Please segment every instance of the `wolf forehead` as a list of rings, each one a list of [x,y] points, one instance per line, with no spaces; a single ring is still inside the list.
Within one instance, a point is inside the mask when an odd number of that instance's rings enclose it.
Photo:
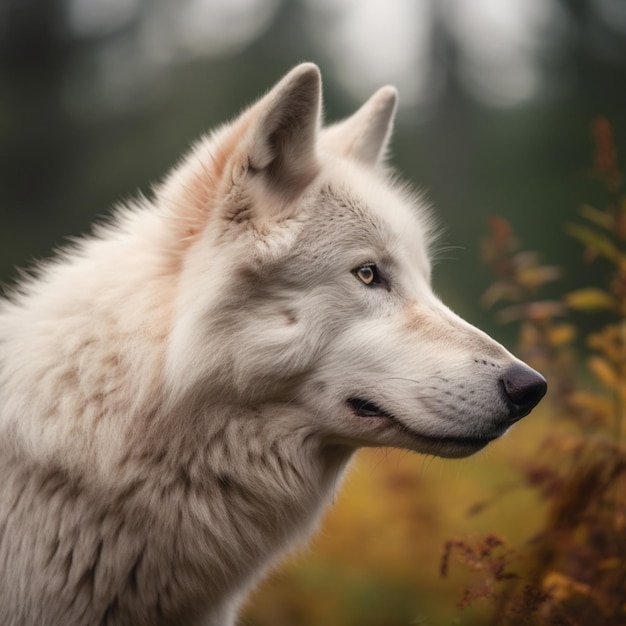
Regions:
[[[429,206],[418,194],[401,185],[391,185],[383,179],[372,178],[370,173],[361,171],[348,163],[331,166],[327,175],[321,172],[319,184],[312,186],[310,199],[305,199],[307,219],[312,223],[313,228],[302,229],[308,239],[313,238],[320,250],[330,258],[338,255],[345,256],[346,251],[373,257],[361,259],[365,261],[388,260],[392,257],[399,261],[397,257],[408,256],[405,260],[417,263],[427,271],[429,270],[434,223]],[[336,170],[351,170],[346,178],[346,172]]]

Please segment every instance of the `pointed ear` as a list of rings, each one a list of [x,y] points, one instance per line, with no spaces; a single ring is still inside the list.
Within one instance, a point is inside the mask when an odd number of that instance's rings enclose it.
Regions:
[[[323,137],[323,144],[333,152],[355,159],[368,166],[376,166],[384,160],[394,120],[398,98],[397,90],[391,86],[387,86],[380,89],[356,112],[350,117],[325,129]]]
[[[309,183],[317,173],[317,137],[320,124],[321,76],[318,68],[314,64],[304,63],[291,70],[269,93],[253,106],[249,113],[249,124],[244,142],[247,148],[248,166],[250,173],[262,173],[271,188],[284,193],[298,191]]]
[[[270,217],[291,204],[291,200],[313,180],[318,172],[317,147],[320,119],[321,79],[319,70],[314,64],[306,63],[296,67],[263,97],[234,120],[201,140],[190,152],[179,166],[173,169],[156,192],[161,201],[170,208],[179,241],[185,247],[203,230],[214,207],[222,203],[217,200],[228,197],[227,213],[231,222],[259,216]],[[260,201],[258,193],[270,192],[275,196],[266,201]]]

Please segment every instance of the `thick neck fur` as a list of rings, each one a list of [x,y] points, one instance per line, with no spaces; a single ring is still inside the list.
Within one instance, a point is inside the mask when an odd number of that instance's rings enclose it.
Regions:
[[[166,342],[172,315],[164,305],[175,300],[176,278],[167,272],[167,263],[145,263],[156,251],[145,244],[149,238],[162,250],[164,234],[149,213],[133,215],[136,228],[128,234],[85,243],[80,264],[67,261],[50,267],[40,280],[0,310],[0,433],[2,437],[0,519],[0,623],[54,625],[195,623],[226,624],[239,596],[281,552],[308,533],[341,474],[351,451],[326,448],[293,418],[301,409],[290,404],[224,405],[200,394],[170,403],[163,379]],[[117,271],[136,275],[126,284],[142,286],[141,293],[118,293]],[[108,265],[101,283],[94,287],[88,277],[105,258]],[[72,285],[60,309],[53,294],[64,285]],[[112,310],[105,302],[113,300],[121,305]],[[26,551],[15,542],[33,542]]]
[[[74,624],[189,624],[202,617],[221,621],[223,612],[277,555],[308,533],[340,475],[348,457],[340,452],[326,457],[303,432],[281,437],[253,423],[268,417],[262,412],[234,415],[226,408],[216,411],[211,417],[222,424],[193,454],[180,455],[180,445],[164,443],[162,448],[129,450],[117,470],[126,477],[117,490],[103,490],[93,481],[62,469],[53,470],[7,456],[3,458],[2,469],[9,505],[1,520],[8,537],[18,530],[37,540],[31,562],[19,561],[13,545],[3,541],[0,548],[6,579],[0,587],[0,607],[10,606],[2,591],[19,588],[14,613],[0,614],[3,623]],[[30,606],[39,606],[45,597],[46,615],[30,615]],[[34,513],[43,506],[50,512],[44,519]],[[134,594],[120,593],[130,587]]]

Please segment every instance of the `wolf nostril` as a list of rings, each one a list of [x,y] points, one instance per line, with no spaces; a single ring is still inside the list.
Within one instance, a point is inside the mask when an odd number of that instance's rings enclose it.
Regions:
[[[543,397],[547,390],[547,384],[543,376],[528,366],[521,364],[516,364],[508,369],[505,373],[501,381],[513,419],[519,419],[527,415],[538,403]]]

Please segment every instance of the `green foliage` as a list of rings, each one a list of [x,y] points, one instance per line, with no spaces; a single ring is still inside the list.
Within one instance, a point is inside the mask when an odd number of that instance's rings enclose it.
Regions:
[[[519,574],[508,571],[513,564],[508,552],[494,557],[493,551],[459,542],[460,560],[475,569],[478,562],[485,571],[482,588],[468,588],[460,603],[464,606],[478,598],[490,599],[494,608],[494,626],[534,625],[607,626],[626,624],[626,444],[624,437],[626,402],[626,200],[610,125],[604,118],[593,123],[595,145],[593,177],[601,183],[609,199],[603,210],[584,205],[579,213],[582,221],[566,225],[566,232],[583,244],[585,260],[606,264],[606,280],[603,286],[582,285],[558,301],[538,300],[539,289],[560,275],[557,269],[541,265],[540,255],[521,252],[508,223],[500,217],[490,222],[490,234],[483,246],[484,258],[495,274],[495,282],[484,295],[485,305],[506,304],[497,314],[500,321],[519,323],[520,348],[525,358],[548,375],[556,432],[543,440],[538,457],[524,462],[521,469],[526,482],[539,490],[549,507],[545,525],[526,547]],[[578,328],[568,319],[577,314],[588,315],[605,312],[596,329],[583,335],[586,353],[581,359],[573,347]],[[443,559],[447,572],[450,550],[448,545]]]

